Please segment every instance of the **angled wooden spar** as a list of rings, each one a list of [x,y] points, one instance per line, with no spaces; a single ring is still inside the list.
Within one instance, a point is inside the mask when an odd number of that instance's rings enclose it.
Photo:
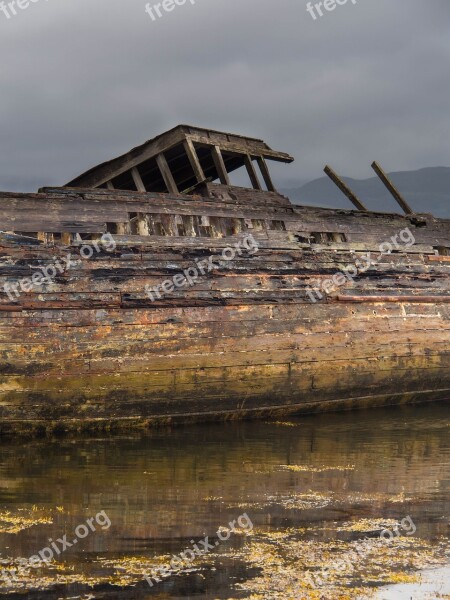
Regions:
[[[371,165],[375,172],[379,177],[385,186],[406,214],[414,214],[414,212],[403,197],[401,195],[378,163],[375,160]]]
[[[174,179],[166,158],[164,154],[165,153],[161,153],[156,156],[156,161],[166,186],[170,194],[171,193],[177,194],[179,193],[177,185]]]
[[[362,211],[366,211],[368,210],[356,196],[353,192],[337,174],[327,165],[324,170],[324,171],[337,186],[353,204],[358,210]]]
[[[133,167],[131,170],[132,179],[133,179],[135,185],[138,192],[146,192],[146,189],[141,177],[140,173],[137,168],[138,167]]]

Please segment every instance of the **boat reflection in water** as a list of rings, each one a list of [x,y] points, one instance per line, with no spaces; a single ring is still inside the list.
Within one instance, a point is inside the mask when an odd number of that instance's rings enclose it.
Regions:
[[[7,587],[3,578],[1,592],[22,593],[25,598],[246,598],[316,598],[314,589],[320,589],[323,598],[356,597],[366,589],[390,583],[412,583],[420,569],[445,565],[449,539],[450,423],[448,403],[332,415],[307,416],[282,422],[247,422],[167,429],[113,438],[57,439],[5,442],[1,446],[0,500],[3,508],[0,517],[0,544],[4,568],[15,566],[19,558],[28,558],[65,534],[70,541],[77,526],[104,510],[113,524],[108,529],[98,527],[47,566],[21,575]],[[168,564],[173,556],[208,536],[209,544],[217,540],[216,532],[245,513],[252,524],[251,531],[241,528],[192,564],[150,587],[143,577],[155,566]],[[399,532],[390,544],[380,539],[382,530],[395,531]],[[411,527],[402,529],[395,525],[408,517]]]

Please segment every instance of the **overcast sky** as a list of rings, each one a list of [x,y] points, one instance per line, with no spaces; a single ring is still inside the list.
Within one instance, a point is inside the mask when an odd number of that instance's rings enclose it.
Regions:
[[[373,175],[369,165],[376,158],[389,171],[414,169],[426,166],[449,166],[450,114],[450,0],[358,0],[355,6],[351,1],[314,20],[306,10],[306,0],[197,0],[182,6],[154,21],[145,12],[145,0],[39,0],[9,19],[0,11],[1,92],[0,97],[0,189],[34,190],[39,185],[63,184],[89,167],[123,152],[180,122],[260,137],[275,148],[295,155],[295,164],[276,168],[276,179],[280,186],[321,176],[323,165],[328,162],[341,174],[361,178]]]

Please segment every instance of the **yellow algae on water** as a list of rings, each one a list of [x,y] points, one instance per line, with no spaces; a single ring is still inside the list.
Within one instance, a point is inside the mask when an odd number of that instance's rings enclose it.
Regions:
[[[4,511],[0,512],[0,533],[9,534],[16,534],[22,531],[37,525],[48,524],[53,523],[53,519],[43,511],[41,515],[36,514],[40,510],[34,506],[30,509],[19,509],[16,514],[9,511]]]
[[[354,532],[372,532],[387,529],[393,528],[399,524],[395,519],[360,519],[356,521],[345,522],[336,527],[336,531],[341,532],[341,531]]]
[[[293,509],[303,510],[323,508],[331,504],[333,497],[332,493],[316,492],[309,491],[305,493],[293,493],[288,496],[274,497],[268,497],[269,500],[282,506],[286,509],[292,510]]]
[[[381,585],[397,583],[416,583],[420,578],[417,572],[429,566],[446,563],[446,558],[438,548],[418,539],[403,538],[388,544],[378,537],[349,541],[336,540],[326,541],[301,539],[292,528],[288,530],[273,532],[256,530],[255,535],[243,548],[229,554],[234,558],[238,558],[259,569],[259,575],[235,586],[238,591],[249,593],[250,597],[277,600],[292,598],[296,600],[335,600],[371,598]],[[379,527],[388,521],[362,519],[358,525],[352,523],[356,530],[365,531],[369,525]]]
[[[318,473],[332,471],[351,471],[356,469],[355,465],[339,466],[320,466],[316,467],[303,465],[279,465],[278,468],[291,471],[298,472],[307,472]]]
[[[303,493],[292,493],[288,495],[267,496],[266,499],[259,502],[252,502],[228,504],[227,508],[234,508],[251,510],[264,509],[271,505],[276,504],[290,510],[292,509],[305,510],[310,509],[323,508],[331,504],[333,497],[333,493],[309,492]]]

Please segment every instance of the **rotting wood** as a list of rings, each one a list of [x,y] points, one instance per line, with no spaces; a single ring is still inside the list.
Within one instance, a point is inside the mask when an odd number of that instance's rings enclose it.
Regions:
[[[206,178],[200,163],[195,149],[191,139],[187,138],[184,142],[184,147],[190,163],[196,177],[198,183],[204,182]]]
[[[434,304],[445,303],[450,303],[450,293],[446,296],[442,296],[434,295],[436,296],[408,295],[391,295],[393,296],[385,295],[362,295],[358,296],[346,295],[340,295],[335,298],[338,300],[348,302],[365,302],[376,303],[393,302],[400,303],[405,302],[430,303]]]
[[[221,151],[219,146],[215,145],[211,149],[214,163],[221,182],[224,185],[230,186],[230,181],[225,165]]]
[[[254,189],[257,190],[262,190],[262,188],[258,178],[258,176],[254,167],[252,159],[250,155],[246,155],[245,158],[245,165],[251,182]]]
[[[333,181],[342,192],[353,204],[358,210],[363,211],[367,211],[367,209],[361,201],[357,197],[345,182],[327,165],[324,169],[325,174]]]
[[[101,186],[111,179],[122,175],[131,169],[161,154],[183,145],[185,141],[211,147],[217,146],[224,150],[241,156],[235,168],[244,164],[244,158],[247,153],[257,156],[262,156],[271,160],[289,163],[295,160],[289,154],[273,150],[261,140],[223,132],[203,129],[186,125],[180,125],[165,133],[164,133],[123,155],[93,168],[69,182],[68,186],[92,188]]]
[[[414,214],[414,212],[400,193],[378,163],[375,160],[371,165],[375,172],[388,190],[406,214]]]
[[[146,192],[146,189],[141,177],[141,176],[136,166],[131,169],[131,174],[135,185],[138,192]]]
[[[156,156],[156,161],[160,170],[165,183],[168,190],[171,193],[178,194],[178,189],[172,174],[171,172],[164,154],[161,153]]]
[[[264,157],[262,156],[258,156],[257,159],[258,164],[260,168],[264,181],[269,192],[276,192],[276,190]]]
[[[268,191],[230,186],[228,170],[246,166],[253,187],[262,187],[253,161],[272,159],[289,162],[289,156],[271,151],[262,141],[183,126],[126,155],[98,167],[77,179],[82,188],[42,188],[38,194],[0,193],[0,228],[11,233],[0,233],[0,431],[43,429],[98,426],[133,427],[159,423],[258,417],[383,404],[450,399],[450,221],[432,217],[368,212],[361,204],[359,211],[296,206],[275,191],[269,173],[261,170]],[[147,292],[205,260],[240,245],[250,235],[258,247],[254,254],[238,253],[188,286],[171,288],[153,299]],[[63,259],[69,252],[74,264],[41,286],[10,295],[5,288]],[[157,157],[166,176],[168,193],[143,191]],[[95,245],[106,230],[114,237],[115,247],[110,253],[99,248],[88,261],[80,257],[81,248]],[[342,274],[370,251],[374,262],[368,269],[351,277]],[[410,231],[412,242],[383,253],[383,244],[392,243],[402,231]],[[179,194],[176,177],[186,178],[189,171],[193,186],[190,194]],[[124,177],[137,191],[117,189]],[[212,175],[221,179],[221,184],[204,181]],[[324,291],[339,273],[338,284]],[[184,161],[181,171],[170,166]],[[314,300],[310,292],[316,289],[321,294]]]

